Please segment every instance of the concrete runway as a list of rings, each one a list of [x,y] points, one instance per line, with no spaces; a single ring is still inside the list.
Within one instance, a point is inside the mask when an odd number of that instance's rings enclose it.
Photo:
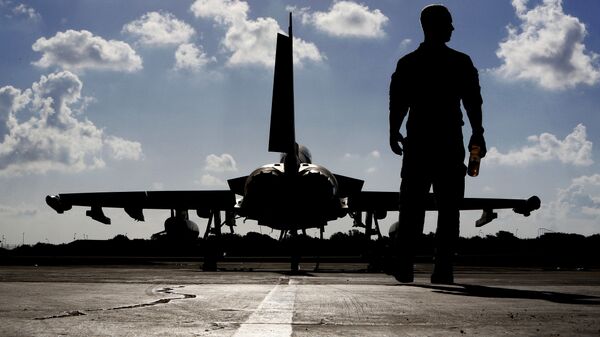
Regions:
[[[383,274],[328,272],[289,275],[284,272],[285,265],[280,266],[282,271],[265,270],[265,265],[252,267],[252,271],[201,272],[195,265],[167,265],[154,267],[119,266],[113,267],[0,267],[0,335],[5,336],[569,336],[600,336],[600,271],[543,271],[534,269],[458,268],[455,278],[458,285],[440,286],[429,284],[428,266],[418,266],[415,284],[400,285],[391,277]]]

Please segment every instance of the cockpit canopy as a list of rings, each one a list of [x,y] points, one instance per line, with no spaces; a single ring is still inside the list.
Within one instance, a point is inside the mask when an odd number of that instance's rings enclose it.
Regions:
[[[312,164],[312,156],[309,150],[306,146],[302,145],[298,145],[298,152],[299,162],[302,163]],[[282,153],[280,159],[280,163],[284,163],[285,159],[287,155],[286,153]]]

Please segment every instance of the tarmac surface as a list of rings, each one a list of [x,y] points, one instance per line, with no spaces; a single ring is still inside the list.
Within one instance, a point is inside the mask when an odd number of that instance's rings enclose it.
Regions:
[[[455,277],[456,285],[432,285],[429,281],[429,267],[418,265],[415,283],[404,285],[384,274],[360,272],[307,272],[294,275],[287,274],[285,265],[225,266],[229,271],[203,272],[194,264],[170,264],[161,266],[41,267],[0,267],[0,336],[435,336],[600,336],[600,271],[544,271],[540,269],[458,268]],[[353,269],[348,266],[328,266],[334,269]]]

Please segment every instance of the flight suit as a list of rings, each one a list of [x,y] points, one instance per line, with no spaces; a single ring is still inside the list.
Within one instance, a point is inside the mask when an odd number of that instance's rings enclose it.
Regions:
[[[459,234],[459,207],[464,195],[464,188],[466,169],[464,164],[465,154],[462,130],[464,124],[461,101],[466,110],[474,134],[483,139],[483,132],[481,110],[482,101],[477,70],[468,56],[452,49],[443,44],[432,44],[422,43],[419,48],[403,57],[398,61],[396,70],[392,76],[390,88],[390,114],[398,114],[400,126],[407,113],[406,136],[403,142],[403,160],[401,174],[399,226],[396,239],[397,252],[401,260],[412,268],[414,253],[414,244],[423,230],[427,194],[432,186],[436,204],[439,209],[436,236],[436,267],[450,266]]]

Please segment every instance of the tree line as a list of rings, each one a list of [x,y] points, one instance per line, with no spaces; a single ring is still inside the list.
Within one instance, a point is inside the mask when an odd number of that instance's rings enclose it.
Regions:
[[[145,257],[202,257],[208,254],[216,254],[226,259],[241,257],[285,257],[295,253],[308,257],[316,256],[353,258],[357,260],[366,259],[385,259],[393,255],[389,237],[385,237],[375,240],[368,240],[361,231],[354,229],[347,232],[338,232],[323,240],[314,237],[299,235],[277,240],[268,235],[255,232],[250,232],[244,235],[234,234],[225,234],[203,238],[188,242],[174,241],[164,238],[158,240],[130,239],[123,235],[118,235],[109,240],[77,240],[64,244],[38,243],[34,245],[24,245],[10,250],[0,249],[0,261],[6,262],[15,257],[31,256],[60,257],[68,256]],[[500,231],[496,234],[483,237],[460,238],[457,248],[457,263],[471,265],[543,266],[549,268],[587,268],[600,266],[600,234],[585,236],[577,234],[557,233],[546,233],[536,238],[519,238],[506,231]],[[421,235],[417,248],[417,262],[431,262],[434,244],[434,233]]]

